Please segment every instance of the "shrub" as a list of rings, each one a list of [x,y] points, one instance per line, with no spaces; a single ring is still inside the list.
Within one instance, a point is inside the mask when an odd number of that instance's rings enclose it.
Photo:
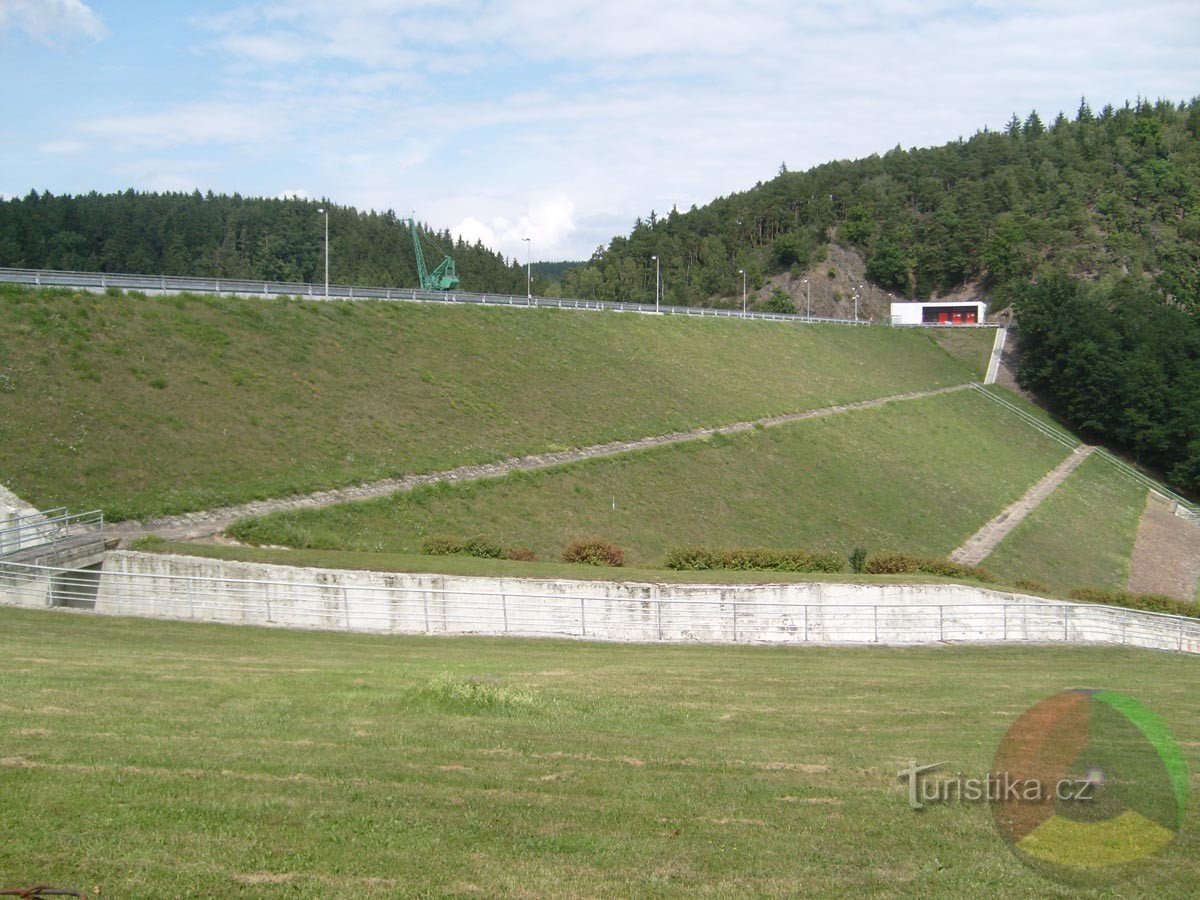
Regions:
[[[575,539],[567,546],[562,555],[562,561],[570,563],[584,563],[597,566],[606,566],[619,567],[624,565],[625,555],[622,549],[608,541],[598,538]]]
[[[924,557],[898,552],[874,553],[865,560],[864,571],[870,574],[898,574],[919,573],[959,578],[966,578],[988,583],[995,583],[998,578],[986,568],[956,563],[948,559],[935,557]]]
[[[1051,591],[1047,585],[1030,579],[1019,579],[1013,582],[1014,587],[1020,590],[1042,593],[1050,593]]]
[[[431,679],[426,686],[416,692],[418,698],[432,705],[460,712],[494,712],[507,713],[535,708],[540,705],[539,699],[532,690],[525,686],[505,684],[490,676],[459,676],[444,671]]]
[[[861,574],[864,572],[868,554],[865,548],[857,545],[849,555],[849,561],[852,572],[856,574]]]
[[[687,571],[705,570],[719,568],[718,556],[706,548],[698,547],[688,547],[669,551],[665,559],[665,567],[670,570]]]
[[[1200,607],[1193,603],[1158,594],[1139,594],[1122,591],[1107,590],[1099,588],[1084,587],[1070,590],[1069,597],[1083,603],[1117,606],[1138,610],[1196,618],[1200,618]]]
[[[506,557],[507,551],[501,544],[480,536],[467,539],[463,539],[451,537],[433,537],[425,539],[421,545],[421,552],[428,555],[464,555],[482,558],[501,559]]]
[[[739,548],[724,550],[714,550],[698,547],[690,547],[670,551],[665,558],[665,567],[674,570],[708,570],[717,569],[751,571],[819,572],[832,573],[842,572],[843,563],[839,555],[831,553],[815,553],[799,549],[787,550],[774,550],[766,548]]]
[[[508,550],[506,555],[509,560],[531,562],[536,560],[535,552],[530,548],[526,547],[515,547]]]

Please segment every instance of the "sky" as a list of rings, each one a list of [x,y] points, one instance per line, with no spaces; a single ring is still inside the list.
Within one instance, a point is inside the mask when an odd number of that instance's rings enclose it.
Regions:
[[[22,196],[33,188],[57,194],[134,189],[328,198],[334,203],[407,214],[523,261],[527,248],[535,260],[583,259],[650,213],[699,205],[774,177],[782,163],[793,170],[903,147],[935,146],[1036,109],[1047,123],[1062,109],[1072,116],[1084,94],[1094,108],[1144,97],[1183,101],[1200,94],[1200,4],[1193,0],[1023,2],[1019,0],[835,2],[780,0],[506,0],[253,0],[195,3],[174,0],[0,0],[0,195]]]

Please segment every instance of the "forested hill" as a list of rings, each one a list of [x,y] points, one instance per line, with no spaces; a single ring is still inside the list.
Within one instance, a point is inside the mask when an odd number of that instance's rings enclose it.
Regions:
[[[337,283],[415,287],[418,281],[410,231],[393,212],[378,213],[302,199],[272,199],[193,193],[141,193],[130,190],[122,193],[57,196],[36,193],[0,202],[0,265],[12,267],[260,279],[277,281],[316,282],[324,280],[324,218],[317,209],[329,208],[330,279]],[[525,294],[525,268],[480,245],[454,241],[448,232],[436,233],[422,227],[423,246],[430,269],[448,252],[454,257],[464,290]]]
[[[1200,310],[1200,97],[1184,104],[1139,102],[1094,113],[1084,100],[1072,119],[1062,114],[1046,122],[1034,111],[1022,121],[1015,114],[1004,131],[986,130],[940,147],[905,151],[898,147],[880,156],[825,164],[801,173],[782,170],[776,178],[697,209],[639,220],[628,237],[618,237],[594,256],[591,264],[566,275],[565,293],[596,298],[645,300],[654,294],[653,254],[661,257],[666,294],[671,303],[700,304],[742,293],[739,269],[745,268],[755,287],[772,271],[815,265],[829,239],[853,246],[866,258],[868,280],[888,290],[925,297],[975,281],[1001,303],[1012,285],[1027,282],[1045,264],[1091,279],[1114,273],[1145,276],[1166,296]]]

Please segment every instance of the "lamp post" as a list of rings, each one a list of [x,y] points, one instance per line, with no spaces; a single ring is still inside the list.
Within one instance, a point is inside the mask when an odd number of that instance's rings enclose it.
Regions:
[[[655,255],[650,258],[656,263],[655,272],[656,270],[655,299],[656,314],[660,312],[660,293],[659,289],[660,285],[660,261],[658,256]]]
[[[804,279],[803,283],[806,289],[806,318],[811,319],[811,290],[809,282],[809,279]]]
[[[854,303],[854,320],[857,324],[859,313],[859,295],[856,289],[852,291]]]
[[[324,246],[325,268],[325,287],[324,294],[327,301],[329,297],[329,232],[328,227],[329,217],[327,208],[317,208],[317,214],[323,214],[325,218],[324,225]]]
[[[522,239],[527,245],[527,299],[532,299],[531,288],[531,237],[523,237]]]
[[[744,269],[739,270],[739,272],[743,277],[743,317],[747,316],[747,296],[746,277],[746,273]]]

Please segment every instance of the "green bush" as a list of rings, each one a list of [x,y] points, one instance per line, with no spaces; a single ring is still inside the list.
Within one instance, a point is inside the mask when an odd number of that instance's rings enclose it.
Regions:
[[[739,548],[724,550],[715,550],[699,547],[689,547],[670,551],[665,558],[665,567],[672,570],[690,571],[719,569],[749,571],[772,571],[837,573],[843,571],[843,561],[836,553],[815,553],[799,549],[787,550],[776,550],[765,548]]]
[[[1144,611],[1196,618],[1200,618],[1200,605],[1159,594],[1138,594],[1125,591],[1117,591],[1098,588],[1085,587],[1070,590],[1069,597],[1083,603],[1116,606]]]
[[[499,559],[506,558],[508,551],[500,544],[484,537],[478,536],[467,539],[463,539],[451,537],[432,537],[424,540],[421,545],[421,552],[427,555],[464,555],[482,558]]]
[[[867,558],[864,567],[865,573],[886,575],[919,573],[958,578],[966,578],[987,583],[996,583],[998,578],[986,568],[956,563],[948,559],[935,557],[923,557],[911,554],[895,552],[883,552],[874,554]]]
[[[600,538],[575,539],[567,546],[562,555],[562,561],[570,563],[584,563],[597,566],[606,566],[619,567],[624,565],[625,559],[624,551],[618,546]]]
[[[856,546],[850,554],[848,558],[852,572],[856,574],[861,574],[865,571],[865,567],[868,556],[867,550],[861,546]]]

